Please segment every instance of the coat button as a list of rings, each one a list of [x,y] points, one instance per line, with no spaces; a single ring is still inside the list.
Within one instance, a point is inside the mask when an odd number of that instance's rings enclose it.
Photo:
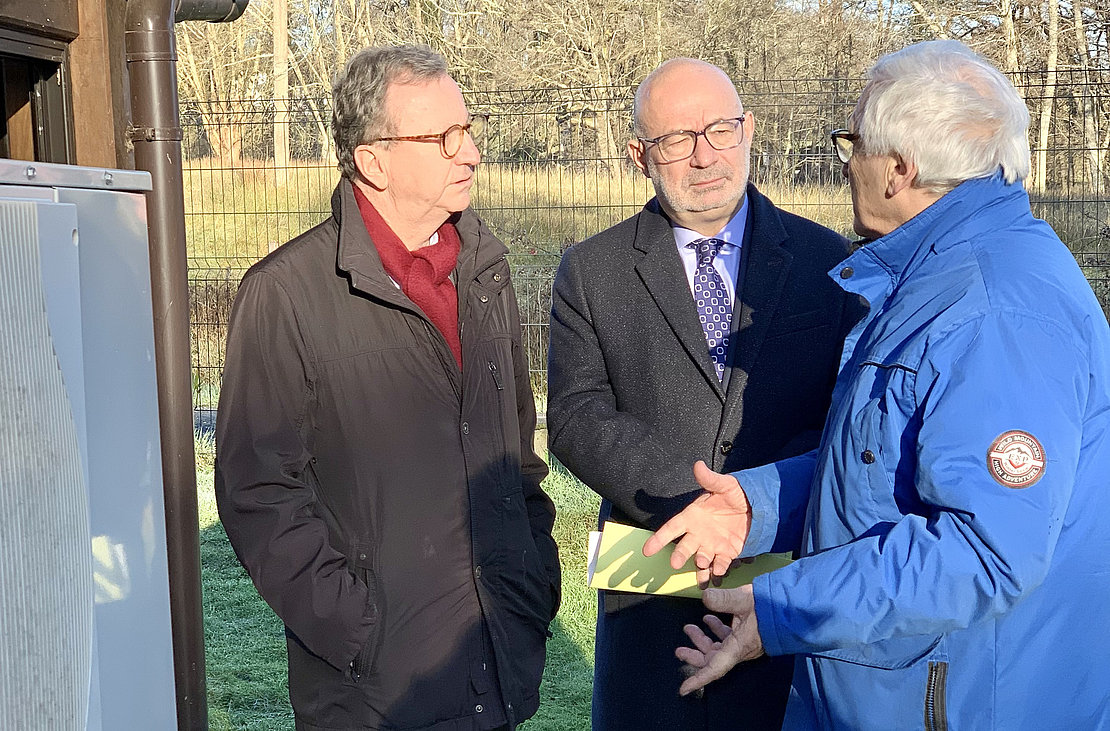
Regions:
[[[367,558],[367,554],[365,553],[359,553],[358,557],[360,561],[365,561]]]
[[[475,579],[477,580],[481,578],[482,571],[482,567],[480,565],[475,567],[474,572]]]
[[[482,704],[478,704],[475,706],[475,710],[478,714],[479,713],[483,712],[484,709]]]
[[[468,422],[463,422],[461,426],[462,433],[465,435],[469,434],[469,426]]]
[[[733,445],[731,441],[726,440],[720,444],[719,448],[719,452],[723,455],[728,455],[732,451]]]
[[[498,272],[499,273],[494,273],[493,277],[493,281],[500,282],[502,278],[500,273]]]
[[[874,453],[870,450],[864,450],[861,454],[861,460],[866,464],[871,464],[875,462],[875,457]]]
[[[483,294],[479,297],[479,299],[482,303],[486,303],[489,301],[489,297],[487,295]]]
[[[854,273],[854,268],[848,266],[841,269],[839,273],[840,278],[844,279],[848,279],[852,277]]]

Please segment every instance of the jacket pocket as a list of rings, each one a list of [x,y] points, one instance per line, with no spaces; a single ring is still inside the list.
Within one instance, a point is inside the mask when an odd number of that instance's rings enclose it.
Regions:
[[[376,573],[372,566],[373,554],[367,545],[355,544],[350,554],[350,560],[357,578],[361,579],[367,589],[366,615],[370,624],[369,636],[352,662],[347,673],[349,682],[358,683],[375,671],[377,659],[383,638],[382,595]]]
[[[893,638],[870,643],[853,649],[840,649],[814,653],[814,656],[830,658],[868,667],[891,670],[899,670],[907,668],[923,659],[938,647],[943,635]]]
[[[781,337],[832,326],[828,310],[820,309],[773,319],[768,328],[766,339]]]
[[[503,525],[503,554],[505,558],[501,577],[503,606],[513,614],[546,632],[558,602],[559,588],[545,566],[532,536],[526,510],[523,491],[519,487],[503,499],[505,519]]]
[[[947,731],[946,702],[946,683],[948,666],[947,662],[932,661],[928,665],[929,669],[925,693],[924,718],[924,725],[925,731]]]
[[[852,406],[850,452],[844,456],[854,472],[845,482],[863,498],[858,505],[860,522],[854,528],[862,531],[879,522],[898,522],[904,515],[920,508],[911,480],[905,479],[912,438],[911,391],[916,372],[902,365],[884,365],[875,361],[866,361],[860,365],[859,380],[860,401]]]

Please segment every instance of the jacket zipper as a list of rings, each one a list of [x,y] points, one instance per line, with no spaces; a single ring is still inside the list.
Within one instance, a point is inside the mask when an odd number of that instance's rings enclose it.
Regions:
[[[494,361],[488,361],[488,367],[491,373],[497,390],[502,392],[504,389],[502,377],[497,365]]]
[[[504,387],[502,375],[496,362],[489,360],[487,365],[492,377],[497,393],[497,428],[504,441],[505,435],[504,398]],[[507,452],[508,445],[506,439],[505,446]]]
[[[929,662],[929,671],[925,697],[924,721],[926,731],[947,731],[946,706],[946,681],[948,662]]]

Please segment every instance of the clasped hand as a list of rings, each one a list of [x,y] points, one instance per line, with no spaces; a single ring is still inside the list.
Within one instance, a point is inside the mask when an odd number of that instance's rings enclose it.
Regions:
[[[740,555],[751,526],[751,510],[746,494],[733,476],[711,471],[702,460],[694,464],[694,477],[705,492],[683,510],[668,521],[643,545],[644,556],[654,555],[670,542],[681,537],[671,556],[670,565],[677,571],[694,555],[699,585],[704,587],[726,575],[734,559]]]

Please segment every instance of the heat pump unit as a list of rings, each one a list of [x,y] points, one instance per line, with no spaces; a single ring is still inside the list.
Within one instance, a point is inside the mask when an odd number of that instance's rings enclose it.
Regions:
[[[87,729],[95,731],[176,729],[176,719],[145,197],[151,181],[148,173],[0,160],[0,729]]]

